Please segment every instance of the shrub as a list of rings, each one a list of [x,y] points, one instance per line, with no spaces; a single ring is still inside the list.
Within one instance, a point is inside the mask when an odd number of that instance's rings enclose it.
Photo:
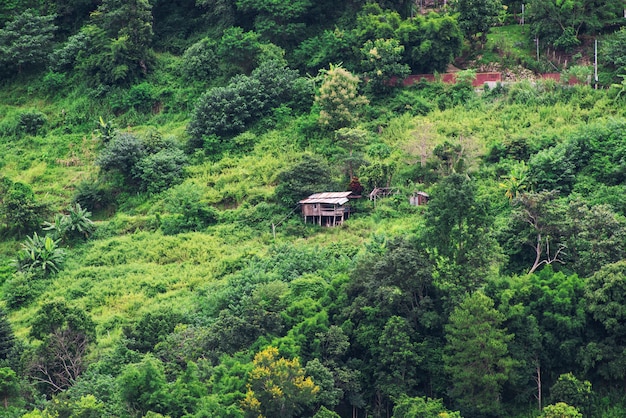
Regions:
[[[50,65],[54,71],[67,71],[73,69],[79,53],[88,50],[92,42],[86,30],[82,30],[77,33],[69,37],[65,43],[59,48],[54,51],[50,56]]]
[[[144,146],[147,154],[154,154],[162,150],[167,149],[173,149],[178,148],[178,145],[174,138],[170,136],[164,138],[159,131],[152,129],[143,135],[142,140]]]
[[[110,202],[111,198],[108,190],[104,184],[98,180],[85,180],[77,184],[75,192],[71,202],[74,204],[79,204],[86,209],[93,212],[101,209],[107,206]]]
[[[408,88],[410,89],[400,89],[396,95],[390,100],[389,107],[394,113],[408,113],[415,116],[418,115],[425,115],[434,110],[435,106],[431,101],[426,98],[419,92],[414,89]]]
[[[311,87],[297,76],[297,72],[285,67],[278,61],[271,60],[261,64],[258,68],[253,71],[251,76],[240,75],[232,78],[228,86],[214,88],[205,93],[198,101],[192,113],[188,129],[190,136],[190,147],[195,148],[204,147],[206,151],[220,153],[224,148],[224,139],[233,137],[245,131],[250,125],[269,113],[273,109],[279,106],[293,104],[298,110],[310,106],[312,95]]]
[[[330,171],[328,166],[323,160],[311,155],[305,155],[300,161],[278,175],[277,180],[278,184],[275,191],[275,195],[277,200],[289,206],[296,204],[301,199],[313,193],[322,191],[328,187],[331,182]]]
[[[29,337],[37,339],[45,342],[47,337],[60,331],[70,330],[74,332],[81,333],[91,341],[95,340],[96,336],[96,326],[89,314],[79,307],[71,306],[62,298],[57,298],[53,299],[49,299],[42,303],[38,311],[32,319],[29,333]]]
[[[262,85],[258,80],[243,76],[234,78],[227,87],[213,88],[201,97],[193,110],[188,128],[188,132],[193,139],[200,142],[206,137],[217,135],[221,137],[231,137],[244,131],[250,122],[259,115],[264,106],[261,95]]]
[[[19,182],[14,182],[5,177],[0,177],[0,227],[4,226],[8,230],[19,234],[35,230],[41,223],[47,211],[47,206],[37,202],[30,186]]]
[[[297,71],[285,67],[281,62],[275,61],[268,61],[263,63],[251,73],[251,78],[259,81],[262,86],[261,94],[264,110],[268,110],[290,102],[293,98],[294,88],[294,84],[299,77]]]
[[[61,73],[50,71],[43,77],[43,84],[47,92],[54,93],[61,89],[65,84],[67,82],[65,73]]]
[[[126,110],[133,109],[139,112],[146,113],[151,112],[158,99],[159,94],[155,87],[152,84],[145,82],[132,86],[125,94],[117,105],[116,107],[121,110]]]
[[[563,402],[558,403],[553,405],[549,405],[543,408],[540,418],[582,418],[583,416],[578,410],[578,409]]]
[[[172,333],[177,325],[184,322],[183,315],[179,312],[172,312],[170,309],[144,313],[137,323],[123,328],[124,335],[128,340],[128,347],[134,350],[145,353],[152,350],[158,342],[163,341],[168,334]]]
[[[542,150],[532,156],[529,161],[529,174],[531,182],[536,185],[537,190],[558,190],[565,193],[569,193],[575,182],[577,170],[577,163],[580,156],[581,152],[577,144],[573,141],[568,141],[549,148]]]
[[[218,68],[218,58],[216,53],[217,43],[209,38],[205,38],[190,46],[184,53],[182,59],[181,72],[188,80],[197,81],[208,81],[216,76]]]
[[[184,167],[187,162],[187,158],[181,149],[164,149],[154,154],[151,154],[139,160],[134,170],[134,175],[140,180],[142,188],[151,193],[157,193],[163,191],[171,186],[182,182],[184,175]]]
[[[45,124],[48,121],[45,115],[38,111],[34,110],[32,111],[27,111],[19,114],[18,118],[17,131],[25,133],[29,135],[37,135],[40,130]]]
[[[133,170],[135,166],[146,154],[142,141],[134,135],[129,133],[121,133],[116,136],[106,147],[97,158],[96,163],[105,171],[118,170],[127,180],[133,178]]]
[[[4,283],[3,290],[4,300],[8,309],[17,309],[26,305],[38,297],[43,291],[45,286],[44,282],[39,280],[34,274],[18,272],[11,278]]]
[[[217,210],[206,203],[202,201],[202,195],[196,186],[189,184],[183,184],[171,189],[168,193],[165,199],[165,208],[171,214],[162,217],[161,228],[164,234],[171,235],[182,232],[203,230],[211,224],[217,222],[219,214]]]

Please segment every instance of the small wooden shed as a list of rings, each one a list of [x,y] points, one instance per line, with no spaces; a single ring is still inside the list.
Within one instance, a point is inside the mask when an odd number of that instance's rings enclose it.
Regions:
[[[417,206],[426,205],[430,196],[427,193],[420,191],[415,193],[409,198],[410,205]]]
[[[321,226],[332,226],[341,225],[344,220],[348,218],[351,209],[346,205],[352,192],[348,191],[346,192],[333,192],[317,193],[312,195],[307,198],[300,201],[302,213],[305,223],[309,220]]]

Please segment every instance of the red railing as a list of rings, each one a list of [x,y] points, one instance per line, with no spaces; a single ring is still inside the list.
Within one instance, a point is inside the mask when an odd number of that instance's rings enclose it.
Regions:
[[[437,79],[440,79],[443,83],[451,84],[456,82],[456,77],[455,73],[443,73],[436,76],[433,74],[428,74],[410,75],[402,81],[402,85],[406,87],[417,83],[422,80],[433,82]],[[480,87],[489,82],[502,82],[502,73],[498,72],[489,72],[485,73],[477,73],[475,78],[471,84],[475,87]],[[550,79],[559,82],[561,81],[561,73],[546,73],[539,76],[542,79]],[[581,84],[573,77],[569,81],[569,85]],[[396,79],[393,79],[389,82],[394,83]]]
[[[498,72],[490,72],[488,73],[477,73],[475,80],[471,83],[475,87],[483,86],[487,82],[502,82],[502,74]],[[403,80],[403,86],[409,86],[419,82],[421,79],[432,82],[436,80],[435,74],[420,74],[418,75],[411,75]],[[456,82],[456,75],[453,73],[444,73],[438,75],[442,82],[451,84]]]

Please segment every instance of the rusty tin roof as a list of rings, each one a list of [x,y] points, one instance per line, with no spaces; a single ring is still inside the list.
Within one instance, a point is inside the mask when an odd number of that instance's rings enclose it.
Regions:
[[[349,201],[348,196],[353,192],[348,191],[346,192],[330,192],[318,193],[314,194],[303,200],[299,201],[300,204],[311,204],[315,203],[334,204],[338,204],[342,205]]]

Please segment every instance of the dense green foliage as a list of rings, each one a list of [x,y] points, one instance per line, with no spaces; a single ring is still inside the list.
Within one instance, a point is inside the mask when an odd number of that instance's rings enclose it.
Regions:
[[[626,291],[626,85],[618,79],[625,66],[618,2],[571,1],[529,2],[526,28],[512,25],[521,1],[354,2],[241,0],[9,1],[0,4],[0,416],[33,418],[374,417],[621,417],[625,415]],[[600,36],[601,49],[615,58],[600,65],[600,89],[552,81],[525,80],[475,88],[471,83],[482,65],[537,69],[576,63],[562,70],[562,80],[587,78],[590,35]],[[349,190],[363,197],[351,200],[348,219],[333,229],[304,223],[295,204],[312,193]],[[444,71],[452,64],[463,68],[453,84],[423,80],[407,87],[400,81],[409,73]],[[537,61],[533,36],[553,55]],[[409,204],[427,193],[427,205]],[[381,194],[369,201],[369,192],[383,187]]]

